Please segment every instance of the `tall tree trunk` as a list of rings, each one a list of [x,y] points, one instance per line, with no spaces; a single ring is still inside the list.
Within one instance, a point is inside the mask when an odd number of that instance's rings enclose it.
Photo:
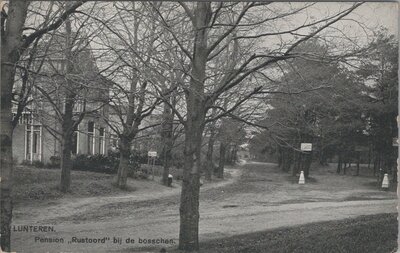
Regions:
[[[199,226],[199,204],[200,182],[201,150],[202,133],[204,126],[204,120],[205,114],[201,112],[201,107],[195,110],[195,106],[187,108],[198,111],[194,116],[188,115],[187,127],[185,129],[185,135],[184,168],[181,197],[180,215],[179,249],[183,250],[186,252],[197,251],[199,248],[198,236]],[[198,105],[199,101],[192,101],[193,105]]]
[[[286,156],[286,149],[284,148],[280,148],[279,154],[280,158],[279,167],[280,167],[282,171],[284,171],[286,166],[287,161]]]
[[[65,49],[66,69],[66,80],[64,93],[65,99],[65,108],[62,120],[62,152],[60,164],[61,170],[60,190],[65,193],[70,189],[71,181],[71,173],[72,163],[71,158],[72,146],[73,124],[74,124],[73,117],[73,110],[75,102],[76,93],[74,91],[74,84],[70,76],[73,72],[74,67],[73,62],[72,46],[73,44],[71,36],[72,32],[71,23],[68,17],[65,21],[66,33]]]
[[[234,165],[236,163],[237,159],[237,147],[236,145],[232,147],[231,156],[231,164]]]
[[[345,160],[343,168],[343,174],[346,175],[347,163],[347,161]],[[343,158],[346,159],[346,158],[347,157]]]
[[[195,31],[192,64],[192,68],[190,82],[190,86],[186,91],[187,117],[185,124],[185,147],[184,151],[185,159],[185,164],[183,176],[180,211],[180,220],[179,249],[188,252],[199,251],[199,240],[198,236],[199,228],[199,204],[200,182],[201,150],[202,136],[204,128],[206,112],[206,107],[204,93],[204,83],[206,75],[206,66],[208,54],[207,42],[208,38],[208,27],[211,20],[211,2],[197,2],[195,10],[193,10],[193,17],[192,21]]]
[[[302,169],[303,158],[303,154],[302,152],[298,152],[298,157],[297,168],[297,172],[300,172]]]
[[[282,148],[279,147],[278,150],[278,167],[281,168],[282,168],[283,164],[283,152]]]
[[[288,172],[289,172],[292,165],[293,159],[293,153],[287,148],[285,148],[284,154],[285,163],[283,167],[283,171]]]
[[[217,173],[217,178],[223,179],[224,177],[224,168],[226,160],[226,146],[227,146],[225,142],[221,142],[220,144],[219,155],[219,161]]]
[[[1,151],[0,160],[1,170],[0,168],[1,175],[1,200],[0,204],[1,212],[1,246],[4,251],[11,251],[10,239],[11,231],[12,209],[12,197],[11,193],[12,189],[12,176],[13,172],[12,151],[12,106],[11,102],[12,94],[12,84],[14,81],[14,76],[15,72],[13,68],[6,65],[2,65],[1,72],[1,118],[0,122],[1,126]],[[2,62],[4,57],[2,52]]]
[[[304,174],[305,178],[309,178],[310,166],[311,168],[312,160],[312,154],[313,152],[311,151],[305,154],[304,170]]]
[[[116,180],[116,184],[120,189],[124,189],[126,188],[127,180],[127,176],[129,168],[129,161],[131,152],[130,147],[131,142],[129,138],[125,135],[121,135],[119,141],[120,139],[119,146],[120,154],[120,158],[118,170]]]
[[[164,119],[161,126],[162,131],[161,135],[161,139],[163,147],[162,151],[163,169],[162,181],[163,185],[168,185],[168,180],[169,170],[171,163],[172,155],[173,141],[172,137],[173,133],[173,118],[174,116],[170,107],[166,102],[164,105],[164,111],[163,113]]]
[[[297,166],[299,158],[299,154],[300,153],[296,152],[296,150],[293,150],[293,155],[294,159],[292,169],[292,176],[296,176],[297,172],[298,172],[298,168]]]
[[[62,136],[62,151],[60,164],[61,170],[60,190],[64,193],[68,192],[70,188],[71,182],[71,176],[72,162],[71,158],[72,146],[72,137],[71,130],[67,130]]]
[[[205,174],[205,178],[207,181],[211,181],[212,179],[212,174],[214,169],[213,156],[214,151],[215,135],[215,130],[214,126],[211,126],[209,139],[208,144],[207,152],[206,154],[205,169],[204,167]]]
[[[359,152],[358,151],[357,160],[357,168],[356,175],[358,176],[359,175],[360,167],[360,162],[361,156]]]
[[[0,134],[0,168],[1,183],[0,192],[0,198],[1,248],[5,251],[11,251],[11,236],[12,206],[12,177],[13,173],[12,152],[12,93],[15,75],[15,64],[19,61],[21,53],[20,45],[21,47],[23,26],[27,15],[28,2],[22,1],[9,1],[8,14],[5,30],[5,34],[1,33],[1,89]]]
[[[371,161],[372,151],[372,147],[373,146],[369,145],[368,158],[368,169],[370,169]]]
[[[340,174],[342,166],[342,156],[341,152],[339,152],[338,157],[337,169],[337,173]]]

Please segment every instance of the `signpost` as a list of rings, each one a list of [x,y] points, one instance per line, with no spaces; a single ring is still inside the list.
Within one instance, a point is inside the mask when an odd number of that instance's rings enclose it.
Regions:
[[[304,177],[306,176],[308,177],[309,166],[311,165],[312,157],[311,158],[312,152],[312,143],[301,143],[300,150],[304,152],[300,153],[300,162],[303,169],[301,172],[300,178],[299,180],[299,184],[304,184]],[[306,160],[304,161],[305,163],[303,166],[303,155]]]
[[[148,156],[151,157],[157,157],[157,152],[155,151],[148,151]]]
[[[301,143],[301,151],[312,151],[312,143]]]
[[[154,169],[155,161],[157,157],[157,151],[148,151],[148,165],[151,165],[152,176],[152,180],[154,180]]]
[[[398,138],[393,138],[392,141],[392,146],[397,146],[398,148],[399,144]]]

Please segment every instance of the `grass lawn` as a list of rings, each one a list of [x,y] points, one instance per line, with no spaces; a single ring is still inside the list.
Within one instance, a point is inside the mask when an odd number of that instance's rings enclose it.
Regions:
[[[64,194],[59,191],[59,184],[61,172],[60,169],[46,169],[23,166],[16,166],[14,172],[14,185],[13,190],[14,200],[17,203],[23,201],[31,201],[57,199],[65,196],[76,197],[103,196],[117,194],[125,194],[136,189],[136,187],[142,186],[146,180],[138,180],[128,179],[128,185],[126,190],[121,190],[112,184],[114,175],[100,173],[81,171],[71,171],[71,188],[68,194]]]
[[[239,252],[243,253],[270,252],[301,252],[314,253],[330,252],[334,253],[341,252],[361,252],[359,253],[376,252],[384,253],[395,252],[397,245],[397,233],[398,229],[397,220],[397,214],[383,214],[381,215],[364,216],[354,219],[317,223],[289,228],[243,235],[207,242],[202,244],[203,252]]]
[[[200,245],[200,253],[270,253],[344,253],[386,253],[395,252],[397,247],[397,233],[398,229],[397,214],[381,214],[377,215],[363,216],[353,219],[349,219],[337,221],[322,222],[305,225],[240,235],[211,241],[202,242]],[[166,251],[177,253],[182,251],[171,249]],[[154,249],[154,253],[160,250]]]

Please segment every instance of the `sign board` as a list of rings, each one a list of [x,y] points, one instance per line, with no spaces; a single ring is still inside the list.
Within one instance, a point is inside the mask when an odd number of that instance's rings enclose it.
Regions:
[[[312,151],[312,143],[301,143],[301,151]]]
[[[392,142],[392,146],[399,146],[399,143],[398,138],[393,138]]]
[[[149,151],[148,154],[149,157],[157,157],[157,152],[155,151]]]

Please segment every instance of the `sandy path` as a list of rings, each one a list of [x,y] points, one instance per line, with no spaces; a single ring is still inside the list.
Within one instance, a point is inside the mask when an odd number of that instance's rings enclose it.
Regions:
[[[171,188],[163,186],[156,182],[149,182],[150,184],[154,184],[157,189],[153,191],[151,190],[145,191],[140,189],[129,194],[117,196],[95,197],[73,198],[68,197],[53,201],[43,202],[38,205],[33,202],[33,209],[31,203],[24,205],[20,205],[14,210],[14,214],[19,217],[16,222],[20,223],[40,223],[46,220],[57,219],[61,217],[66,217],[83,213],[100,208],[105,205],[117,204],[119,203],[148,201],[167,198],[172,196],[176,196],[180,195],[181,188],[178,184]],[[201,188],[202,191],[226,186],[235,182],[240,177],[241,170],[233,169],[229,169],[225,170],[231,175],[227,180],[209,183],[204,184]]]

